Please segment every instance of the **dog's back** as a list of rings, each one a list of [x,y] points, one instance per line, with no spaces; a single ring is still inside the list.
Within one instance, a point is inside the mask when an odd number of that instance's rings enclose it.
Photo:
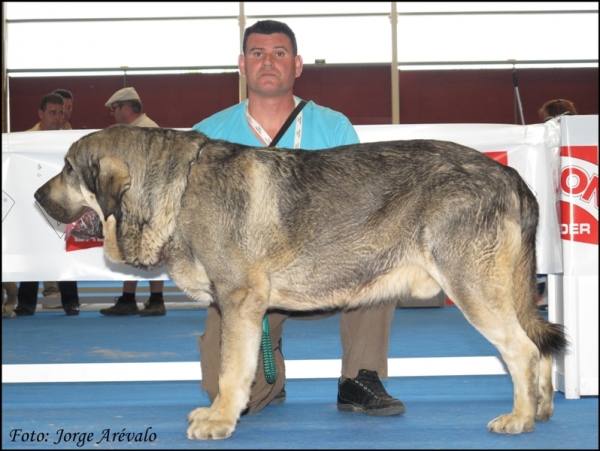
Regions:
[[[447,273],[455,267],[458,254],[466,261],[480,253],[474,245],[489,246],[508,220],[516,231],[520,226],[520,196],[528,196],[530,205],[537,206],[533,197],[514,169],[505,167],[476,151],[451,143],[435,141],[400,141],[346,146],[319,152],[273,150],[237,147],[213,154],[209,151],[199,169],[202,181],[200,190],[193,197],[206,200],[207,217],[231,228],[230,233],[240,236],[246,257],[269,260],[273,286],[282,290],[282,301],[289,305],[293,298],[302,297],[307,304],[329,302],[336,306],[347,305],[349,296],[359,303],[358,291],[375,286],[378,278],[391,278],[390,273],[404,266],[417,274],[422,269]],[[397,295],[390,286],[383,292],[375,297]],[[537,209],[528,213],[533,223],[537,224]],[[336,293],[335,299],[321,299],[326,292]],[[472,278],[480,270],[478,264],[471,268]],[[464,275],[455,274],[453,280],[464,279]],[[289,287],[300,287],[296,296]],[[234,221],[217,219],[234,217]],[[224,178],[236,183],[223,183]]]

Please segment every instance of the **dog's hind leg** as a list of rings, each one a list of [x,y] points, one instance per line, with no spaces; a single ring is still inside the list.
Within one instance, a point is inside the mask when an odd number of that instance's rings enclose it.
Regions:
[[[230,437],[234,430],[238,419],[250,396],[251,385],[256,373],[262,329],[262,321],[266,311],[268,291],[266,287],[269,283],[258,283],[250,287],[238,288],[220,304],[222,317],[221,346],[221,364],[219,378],[219,393],[210,409],[196,409],[187,416],[190,423],[187,433],[188,439],[224,439]]]
[[[529,338],[521,327],[517,323],[517,327],[507,329],[508,335],[501,339],[502,345],[496,345],[508,367],[514,385],[514,404],[512,413],[502,415],[489,423],[488,428],[490,432],[515,434],[525,432],[531,432],[535,426],[535,419],[537,412],[537,400],[540,364],[540,353],[536,346]]]
[[[554,392],[552,384],[552,356],[542,356],[540,363],[539,385],[538,398],[538,404],[536,420],[545,421],[552,417],[554,409],[553,399],[554,395]]]
[[[478,293],[468,289],[461,295],[454,294],[453,301],[462,310],[469,322],[493,344],[498,348],[509,370],[514,386],[514,404],[512,413],[503,415],[493,420],[487,425],[490,432],[514,434],[533,431],[537,409],[537,399],[540,362],[540,353],[537,347],[526,334],[519,322],[513,304],[510,281],[504,288],[501,283],[491,287],[489,280],[479,285]]]

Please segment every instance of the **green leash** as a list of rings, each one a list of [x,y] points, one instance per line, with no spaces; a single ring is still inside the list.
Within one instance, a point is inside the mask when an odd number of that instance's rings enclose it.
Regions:
[[[261,346],[263,355],[263,360],[264,372],[266,381],[270,384],[274,384],[276,377],[276,370],[274,357],[269,329],[268,319],[266,313],[263,320],[263,330]]]

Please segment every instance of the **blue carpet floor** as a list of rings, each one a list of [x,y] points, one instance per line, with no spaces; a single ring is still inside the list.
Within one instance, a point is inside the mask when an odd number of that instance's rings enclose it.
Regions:
[[[555,414],[549,422],[537,423],[533,433],[510,436],[490,434],[486,427],[488,421],[512,409],[512,384],[509,375],[489,376],[395,377],[383,382],[389,393],[405,401],[407,413],[399,417],[380,418],[338,412],[336,408],[336,379],[291,379],[286,382],[287,400],[283,405],[270,406],[254,415],[244,416],[231,439],[220,441],[188,441],[185,436],[187,414],[196,407],[209,405],[208,397],[199,389],[199,382],[147,382],[2,384],[2,449],[9,449],[189,449],[594,449],[598,449],[598,397],[566,400],[561,392],[555,393]],[[197,337],[203,330],[205,310],[170,310],[167,316],[158,318],[108,318],[94,312],[82,312],[79,317],[66,317],[62,311],[38,312],[35,316],[2,321],[2,365],[28,364],[198,361]],[[390,357],[497,356],[498,352],[468,324],[456,307],[443,309],[396,309],[390,345]],[[284,335],[284,352],[287,360],[340,358],[339,317],[315,321],[287,321]]]
[[[54,363],[73,363],[183,361],[199,361],[197,338],[203,332],[206,315],[206,309],[172,310],[164,317],[106,317],[95,311],[82,311],[78,317],[67,317],[62,310],[46,311],[39,309],[34,316],[5,320],[2,324],[3,343],[2,364]],[[451,307],[443,309],[436,308],[420,309],[397,309],[392,324],[389,352],[389,358],[469,356],[498,356],[499,352],[468,323],[458,308]],[[317,320],[287,320],[284,329],[284,351],[286,359],[324,359],[341,358],[342,351],[339,336],[339,315]],[[4,337],[12,344],[4,347]]]

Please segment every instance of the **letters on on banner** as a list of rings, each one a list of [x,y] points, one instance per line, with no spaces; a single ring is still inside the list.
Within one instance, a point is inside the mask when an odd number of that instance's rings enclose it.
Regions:
[[[598,146],[562,146],[560,155],[566,160],[561,170],[560,182],[561,190],[565,200],[561,200],[561,238],[566,240],[598,245]]]
[[[561,120],[561,139],[560,158],[561,162],[560,185],[561,236],[563,244],[565,267],[564,275],[583,276],[597,276],[599,268],[598,259],[598,206],[598,164],[599,160],[598,151],[598,116],[563,116]]]

